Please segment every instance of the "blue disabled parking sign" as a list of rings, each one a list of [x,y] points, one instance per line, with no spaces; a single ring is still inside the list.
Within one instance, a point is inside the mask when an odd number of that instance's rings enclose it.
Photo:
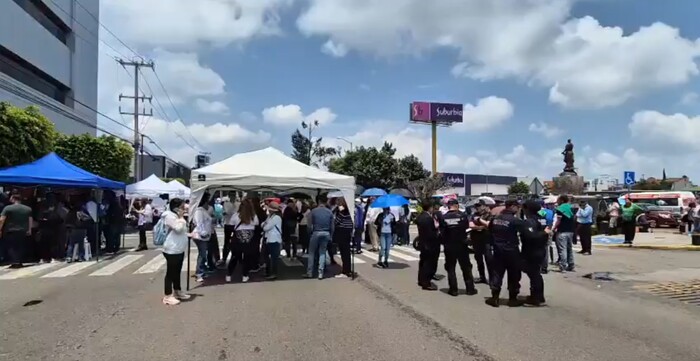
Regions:
[[[631,171],[625,171],[624,174],[623,178],[624,180],[624,184],[628,186],[634,185],[636,183],[635,178],[635,172]]]

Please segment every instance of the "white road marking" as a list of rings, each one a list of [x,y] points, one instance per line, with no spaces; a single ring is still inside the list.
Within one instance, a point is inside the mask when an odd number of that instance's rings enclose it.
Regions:
[[[88,262],[77,262],[45,275],[40,278],[61,278],[69,276],[76,274],[82,270],[96,264],[98,262],[92,261]]]
[[[403,253],[402,252],[403,250],[394,248],[390,254],[391,256],[407,261],[418,261],[419,259],[413,256]]]
[[[133,273],[135,274],[139,274],[154,273],[160,270],[165,264],[166,260],[164,256],[160,254],[158,255],[142,266]]]
[[[126,267],[137,260],[143,257],[143,255],[126,255],[118,259],[90,274],[90,276],[108,276],[112,275],[117,272]]]
[[[11,280],[15,279],[28,277],[53,268],[58,267],[61,263],[46,263],[32,266],[28,266],[2,275],[0,275],[0,280]]]
[[[366,260],[371,263],[377,263],[378,261],[378,254],[376,253],[370,252],[366,252],[359,255],[356,255],[356,260],[362,258]],[[388,263],[389,262],[395,263],[397,261],[390,256],[388,259]],[[355,262],[358,263],[360,262]]]

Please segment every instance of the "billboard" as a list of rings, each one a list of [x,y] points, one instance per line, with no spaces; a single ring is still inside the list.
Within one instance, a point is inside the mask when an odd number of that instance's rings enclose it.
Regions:
[[[463,120],[463,104],[443,103],[433,103],[429,102],[415,101],[410,104],[410,121],[415,122],[419,122],[430,123],[434,122],[451,124],[456,122],[461,123]]]
[[[443,176],[445,180],[449,185],[450,187],[455,188],[463,188],[465,185],[465,179],[464,174],[450,173],[442,173]]]

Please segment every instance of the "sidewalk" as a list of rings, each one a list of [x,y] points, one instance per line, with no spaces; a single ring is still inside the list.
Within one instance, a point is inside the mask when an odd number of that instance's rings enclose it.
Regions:
[[[673,250],[700,251],[700,246],[693,246],[691,243],[691,237],[687,235],[675,233],[657,231],[656,233],[637,233],[632,246],[624,245],[624,237],[621,235],[610,236],[600,235],[593,237],[593,244],[597,247],[607,247],[624,248],[641,249],[664,250]]]

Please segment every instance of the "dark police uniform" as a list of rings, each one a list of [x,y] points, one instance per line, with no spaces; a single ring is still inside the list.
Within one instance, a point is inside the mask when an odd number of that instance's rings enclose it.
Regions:
[[[480,282],[487,283],[492,274],[491,259],[491,235],[487,228],[482,230],[472,230],[470,237],[478,272],[480,278]],[[472,222],[478,225],[477,220],[478,219],[489,222],[494,218],[489,209],[487,208],[477,213],[472,218]],[[486,270],[488,273],[488,279],[486,276]]]
[[[517,217],[514,212],[507,208],[490,222],[489,227],[492,237],[492,245],[493,255],[492,262],[493,272],[490,279],[490,285],[492,292],[492,298],[486,302],[497,308],[504,276],[507,270],[508,276],[509,305],[514,306],[519,305],[517,299],[520,290],[521,270],[521,257],[519,249],[519,242],[518,231],[524,228],[524,221]]]
[[[472,295],[477,294],[472,273],[472,266],[469,257],[469,251],[467,245],[467,230],[469,226],[469,220],[467,215],[457,210],[451,210],[442,216],[441,221],[441,235],[443,243],[445,246],[445,269],[447,273],[449,288],[448,293],[454,296],[458,295],[458,288],[455,270],[458,262],[462,271],[468,295]]]
[[[548,235],[544,230],[546,226],[546,219],[534,215],[533,218],[527,218],[522,222],[527,231],[521,233],[522,248],[521,252],[523,260],[523,270],[530,280],[530,297],[528,297],[528,303],[535,304],[545,303],[544,292],[544,283],[541,272],[541,266],[542,260],[546,255],[546,250],[548,239]]]
[[[436,271],[440,253],[440,247],[439,230],[436,226],[436,218],[428,212],[423,212],[416,218],[416,223],[418,231],[418,243],[417,247],[420,252],[420,258],[418,270],[418,284],[425,289],[433,289],[434,285],[431,282]]]

